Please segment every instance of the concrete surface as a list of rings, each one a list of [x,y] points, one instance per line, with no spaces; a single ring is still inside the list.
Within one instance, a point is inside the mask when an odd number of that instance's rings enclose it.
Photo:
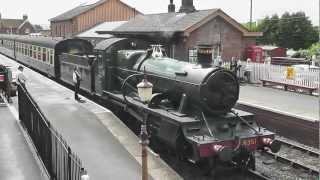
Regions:
[[[258,106],[264,108],[269,109],[286,114],[291,115],[312,121],[319,121],[319,98],[315,96],[308,95],[285,91],[277,89],[265,87],[254,85],[244,85],[246,86],[241,86],[240,91],[240,97],[238,103],[242,104]]]
[[[40,170],[34,157],[31,152],[27,143],[20,129],[17,121],[11,113],[7,107],[0,107],[0,179],[3,180],[42,180],[43,178]]]

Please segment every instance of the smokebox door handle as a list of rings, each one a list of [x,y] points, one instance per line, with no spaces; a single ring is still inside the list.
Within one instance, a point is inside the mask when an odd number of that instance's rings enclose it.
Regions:
[[[175,75],[180,76],[187,76],[188,73],[184,71],[185,72],[175,72]]]

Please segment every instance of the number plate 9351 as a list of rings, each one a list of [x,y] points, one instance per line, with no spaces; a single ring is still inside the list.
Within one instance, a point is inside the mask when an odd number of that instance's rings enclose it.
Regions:
[[[242,140],[242,145],[247,146],[256,145],[257,143],[257,139],[253,138],[251,139],[246,139]]]

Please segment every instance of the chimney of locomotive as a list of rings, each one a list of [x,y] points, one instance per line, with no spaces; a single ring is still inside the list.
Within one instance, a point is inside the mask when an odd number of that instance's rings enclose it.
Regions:
[[[173,4],[173,0],[170,0],[170,4],[168,6],[168,12],[171,13],[175,12],[175,4]]]
[[[193,0],[182,0],[182,4],[179,11],[181,13],[191,13],[195,11],[196,11],[196,10],[193,4]]]

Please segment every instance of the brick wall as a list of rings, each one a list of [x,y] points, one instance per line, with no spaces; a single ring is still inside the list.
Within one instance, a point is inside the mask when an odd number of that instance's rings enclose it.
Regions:
[[[175,58],[188,61],[188,49],[196,46],[199,44],[210,44],[217,47],[221,40],[222,46],[222,58],[225,60],[231,60],[232,57],[243,58],[244,56],[245,47],[249,45],[255,44],[255,38],[245,38],[240,31],[221,18],[217,17],[202,26],[194,31],[186,38],[181,38],[176,45],[175,52]]]

